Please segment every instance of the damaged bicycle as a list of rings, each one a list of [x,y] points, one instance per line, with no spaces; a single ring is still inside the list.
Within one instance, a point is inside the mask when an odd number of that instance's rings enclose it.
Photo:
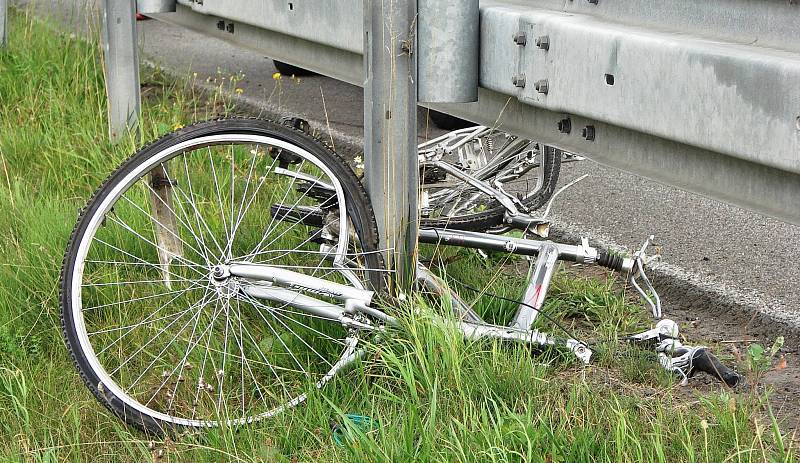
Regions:
[[[391,343],[390,328],[399,324],[384,288],[392,271],[384,265],[373,209],[364,188],[348,162],[302,128],[308,125],[292,118],[282,123],[251,119],[229,119],[194,124],[161,137],[132,155],[101,185],[81,213],[67,248],[61,278],[62,323],[67,347],[84,382],[101,403],[128,423],[149,431],[244,424],[270,417],[297,405],[361,357],[363,339],[377,336]],[[584,364],[592,361],[593,347],[575,337],[534,329],[559,260],[599,266],[623,273],[652,311],[656,327],[629,338],[652,346],[662,366],[684,380],[699,371],[706,372],[734,387],[742,378],[702,347],[681,345],[676,322],[662,318],[661,301],[645,271],[654,256],[647,255],[651,237],[630,257],[594,247],[585,238],[578,243],[558,243],[547,239],[551,206],[561,190],[556,190],[562,163],[579,159],[562,151],[480,125],[454,131],[419,145],[421,206],[419,242],[530,256],[527,286],[509,326],[488,324],[431,269],[419,265],[418,286],[449,301],[453,313],[443,315],[440,322],[454,324],[467,338],[495,338],[546,347],[559,345]],[[522,232],[521,238],[504,234],[512,229]]]

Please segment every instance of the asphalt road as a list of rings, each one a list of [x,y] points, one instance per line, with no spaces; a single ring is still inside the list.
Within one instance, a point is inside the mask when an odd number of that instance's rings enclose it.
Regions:
[[[597,242],[629,249],[637,248],[647,235],[655,234],[665,261],[656,272],[657,286],[673,288],[667,292],[675,299],[665,301],[665,314],[669,316],[670,304],[693,305],[673,290],[677,287],[690,288],[688,298],[698,298],[710,313],[732,310],[753,311],[769,322],[779,321],[797,329],[800,325],[800,261],[797,257],[800,240],[800,227],[685,192],[588,161],[565,165],[562,184],[586,172],[591,176],[560,196],[553,208],[555,224],[566,236],[587,235]],[[361,88],[320,76],[275,80],[271,77],[276,71],[269,57],[156,21],[139,22],[144,58],[175,74],[188,76],[205,85],[213,85],[233,75],[244,74],[238,88],[242,89],[241,98],[258,111],[274,117],[278,113],[300,115],[330,130],[333,138],[358,147],[364,134]],[[74,7],[86,0],[37,0],[34,4],[40,13],[54,15],[63,23],[86,30],[86,7]],[[420,137],[437,135],[420,112]]]

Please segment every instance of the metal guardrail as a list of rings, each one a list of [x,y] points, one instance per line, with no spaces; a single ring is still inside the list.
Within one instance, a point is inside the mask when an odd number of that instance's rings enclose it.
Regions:
[[[121,140],[129,128],[135,127],[141,107],[138,50],[135,18],[136,12],[135,4],[130,1],[121,1],[107,0],[103,2],[102,11],[103,26],[102,35],[106,81],[106,89],[108,96],[109,130],[110,139],[114,141]]]
[[[435,109],[585,155],[593,160],[800,225],[800,47],[798,2],[778,0],[675,0],[667,3],[650,0],[552,0],[498,1],[414,0],[375,2],[368,0],[139,0],[139,7],[156,18],[257,50],[264,55],[357,85],[365,85],[365,142],[367,181],[385,244],[400,252],[397,265],[413,273],[417,181],[415,105],[419,99]],[[132,1],[104,0],[106,25],[104,32],[112,138],[134,123],[138,110],[138,83]]]
[[[392,290],[402,291],[411,287],[415,281],[418,221],[419,166],[417,156],[417,58],[413,44],[417,7],[415,1],[367,2],[363,12],[364,23],[365,64],[364,101],[365,164],[365,185],[372,203],[380,237],[380,248],[392,250],[386,253],[388,268],[396,270],[395,278],[390,278],[390,283],[398,283]]]
[[[8,0],[0,0],[0,47],[4,47],[6,45],[7,35],[7,18]]]
[[[346,65],[359,72],[349,74],[346,80],[364,85],[366,187],[373,203],[382,249],[386,249],[386,267],[394,271],[394,290],[401,291],[410,288],[415,280],[418,218],[417,194],[419,169],[417,157],[417,113],[418,87],[416,42],[418,21],[417,1],[401,0],[389,2],[366,2],[353,5],[347,2],[314,2],[318,12],[335,10],[330,17],[341,22],[316,21],[307,3],[253,2],[228,3],[197,0],[186,6],[177,6],[174,0],[144,0],[139,2],[140,11],[151,13],[178,10],[158,17],[166,19],[182,14],[195,14],[198,20],[207,21],[210,17],[215,23],[206,25],[221,33],[237,35],[237,23],[209,15],[227,7],[243,8],[235,15],[255,15],[260,18],[275,20],[271,25],[279,31],[260,30],[267,33],[270,46],[283,51],[269,55],[277,58],[283,55],[290,57],[287,61],[297,63],[296,52],[303,50],[306,62],[321,63],[322,68]],[[437,6],[460,11],[461,22],[446,21],[420,27],[438,33],[454,33],[469,38],[474,38],[478,16],[477,2],[473,2],[472,16],[468,17],[460,6],[460,0],[429,0],[428,6]],[[463,79],[454,79],[447,93],[436,92],[437,88],[429,86],[427,94],[437,101],[474,101],[477,97],[477,76],[474,70]],[[433,65],[452,62],[448,49],[442,49],[438,54],[433,50],[425,56]],[[455,59],[473,56],[471,62],[477,64],[477,53],[474,44],[466,43],[461,47],[462,53]],[[342,41],[336,33],[342,30],[359,32],[352,40]],[[292,26],[301,24],[307,27],[300,37],[287,34]],[[291,20],[295,16],[281,15],[285,11],[303,13],[302,20]],[[316,43],[319,37],[327,37],[327,43]],[[115,0],[105,0],[107,10]],[[112,23],[106,17],[106,25],[112,29]],[[192,9],[199,9],[203,13],[192,13]],[[354,5],[356,10],[343,9]],[[115,26],[123,32],[128,28]],[[317,66],[306,67],[322,71]],[[438,60],[442,52],[447,55]],[[362,48],[367,51],[362,58]]]
[[[530,0],[526,2],[481,1],[478,37],[480,98],[477,103],[433,105],[437,109],[484,124],[500,124],[506,130],[589,156],[593,160],[794,223],[800,223],[800,85],[800,37],[795,32],[800,19],[800,6],[793,2],[732,0],[655,2],[651,0],[581,1]],[[251,48],[277,59],[363,86],[361,0],[318,1],[179,0],[176,13],[155,16],[160,19]],[[448,74],[437,73],[441,88],[475,71],[470,64],[458,67],[456,60]],[[437,37],[419,37],[417,48],[421,58],[430,47]]]

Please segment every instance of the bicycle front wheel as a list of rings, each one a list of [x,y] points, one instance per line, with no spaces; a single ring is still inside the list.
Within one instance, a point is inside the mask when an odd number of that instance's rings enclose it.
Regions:
[[[308,393],[324,385],[357,355],[359,332],[291,305],[253,298],[239,288],[250,281],[214,277],[214,269],[235,262],[265,264],[363,289],[381,289],[382,262],[376,248],[377,236],[374,218],[364,190],[346,163],[321,143],[298,130],[264,121],[235,119],[196,124],[167,135],[131,156],[96,192],[81,215],[66,251],[61,288],[62,320],[67,346],[82,377],[98,400],[129,423],[156,433],[171,428],[242,424],[271,416],[305,400]]]

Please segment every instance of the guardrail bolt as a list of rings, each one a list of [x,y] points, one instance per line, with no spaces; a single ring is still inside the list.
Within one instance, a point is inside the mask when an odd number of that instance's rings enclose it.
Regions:
[[[547,79],[543,79],[535,82],[534,86],[536,90],[540,93],[545,94],[547,94],[549,89],[548,81]]]
[[[598,4],[598,1],[600,0],[589,0],[587,1],[591,4],[596,4],[594,5]]]
[[[571,131],[571,121],[568,117],[557,122],[557,127],[560,133],[569,134]]]
[[[549,44],[550,46],[549,37],[550,36],[544,35],[543,36],[537,37],[535,41],[535,43],[537,47],[546,51],[549,50]]]
[[[588,141],[594,141],[595,139],[595,129],[593,125],[587,125],[582,129],[581,133],[582,137]]]
[[[225,29],[225,23],[223,20],[219,20],[216,25],[217,29],[222,31],[223,30]]]
[[[527,37],[525,32],[521,31],[520,32],[516,32],[513,36],[513,40],[515,44],[522,46],[525,46],[527,43]]]
[[[520,74],[512,76],[512,81],[513,85],[520,88],[524,88],[526,84],[526,79],[524,74]]]
[[[226,29],[229,33],[233,34],[235,29],[234,27],[234,23],[228,23]]]

